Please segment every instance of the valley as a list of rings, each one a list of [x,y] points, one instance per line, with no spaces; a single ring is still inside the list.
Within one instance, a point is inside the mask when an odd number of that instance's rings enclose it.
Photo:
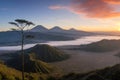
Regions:
[[[0,80],[120,80],[120,0],[0,0]]]
[[[94,72],[103,70],[107,67],[111,67],[115,65],[120,63],[119,53],[120,53],[119,47],[120,41],[120,36],[116,35],[111,35],[107,34],[107,35],[91,33],[90,32],[78,31],[74,29],[66,30],[64,30],[56,26],[49,30],[40,25],[39,25],[29,31],[25,31],[25,38],[24,36],[25,42],[24,47],[25,67],[24,67],[26,74],[24,75],[28,75],[28,72],[32,74],[28,77],[25,78],[27,79],[30,77],[34,79],[37,77],[37,80],[41,78],[44,80],[49,80],[49,77],[54,78],[54,80],[56,80],[56,74],[60,79],[64,80],[68,79],[63,76],[71,75],[74,79],[74,75],[78,75],[80,76],[85,75],[81,78],[86,78],[88,74],[89,75],[94,74]],[[13,69],[15,69],[14,73],[12,73],[12,78],[16,78],[20,79],[20,76],[18,76],[14,74],[18,71],[20,73],[22,69],[21,66],[22,65],[21,60],[21,51],[20,40],[18,40],[22,37],[19,35],[20,31],[10,31],[6,32],[1,32],[0,36],[4,37],[1,39],[0,50],[0,55],[1,65],[0,65],[3,69],[3,65],[7,71],[9,67],[13,72]],[[5,74],[7,75],[5,76],[2,75],[2,79],[8,79],[10,78],[5,77],[9,75]],[[9,43],[5,42],[5,39],[7,39],[10,37]],[[42,76],[38,75],[42,73]],[[4,45],[3,41],[4,42],[6,43]],[[11,36],[7,36],[11,34]],[[73,73],[73,74],[69,74],[71,73]],[[64,78],[66,79],[61,79]]]
[[[70,58],[64,61],[52,63],[52,65],[62,68],[65,74],[72,73],[84,73],[99,69],[106,68],[104,67],[112,66],[116,64],[119,64],[120,62],[120,58],[118,56],[114,56],[119,52],[120,52],[120,50],[113,51],[103,52],[91,52],[79,50],[72,50],[70,49],[75,47],[73,46],[65,46],[61,47],[58,47],[63,50],[71,56]]]

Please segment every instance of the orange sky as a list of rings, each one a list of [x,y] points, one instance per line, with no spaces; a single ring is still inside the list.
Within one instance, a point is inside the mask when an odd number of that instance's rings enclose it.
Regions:
[[[13,21],[16,19],[26,19],[26,20],[34,22],[37,25],[42,25],[48,28],[51,28],[55,26],[59,26],[64,29],[74,28],[77,29],[87,31],[120,31],[120,0],[50,0],[35,0],[37,1],[31,0],[19,0],[9,1],[2,0],[2,1],[0,4],[0,30],[8,30],[14,27],[11,25],[7,23]],[[27,5],[26,2],[29,1],[29,2]]]

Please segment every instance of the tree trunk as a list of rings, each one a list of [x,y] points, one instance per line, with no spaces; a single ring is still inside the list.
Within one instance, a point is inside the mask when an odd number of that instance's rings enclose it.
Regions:
[[[22,65],[22,80],[24,80],[24,31],[23,30],[21,31],[22,35],[21,33],[22,38],[21,45],[21,53]]]

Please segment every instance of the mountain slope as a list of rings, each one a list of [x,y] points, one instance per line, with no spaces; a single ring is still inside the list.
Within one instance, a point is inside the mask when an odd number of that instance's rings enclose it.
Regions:
[[[31,55],[34,59],[41,60],[47,62],[52,62],[59,61],[69,58],[69,55],[64,53],[64,52],[58,49],[48,45],[42,44],[44,45],[39,45],[39,44],[29,49],[25,50],[25,52]]]
[[[48,29],[41,25],[38,25],[36,26],[29,31],[31,32],[47,32],[48,30]]]
[[[25,67],[24,65],[25,72],[28,72],[39,73],[37,72],[42,73],[48,73],[53,72],[53,67],[50,65],[44,62],[39,60],[33,59],[31,55],[29,55],[25,54],[24,56],[25,58],[24,63]],[[22,62],[21,55],[19,54],[15,55],[14,56],[11,60],[9,60],[5,63],[9,66],[21,71],[22,69]]]
[[[85,45],[82,45],[77,48],[76,49],[88,51],[97,52],[104,52],[118,50],[120,47],[120,40],[103,40],[89,44]]]
[[[20,80],[21,78],[21,72],[12,68],[10,68],[3,64],[0,64],[0,80],[16,80],[16,79]]]
[[[0,63],[0,80],[22,80],[22,73],[21,75],[22,72],[13,68],[11,68],[5,65]],[[47,78],[50,76],[47,74],[33,73],[32,72],[28,73],[25,72],[24,76],[25,74],[25,80],[49,80]]]
[[[70,57],[68,56],[70,55],[65,54],[61,51],[55,48],[48,45],[37,45],[33,47],[28,49],[24,50],[24,54],[25,60],[24,59],[25,65],[25,72],[33,72],[46,73],[50,73],[55,71],[55,67],[52,66],[45,62],[52,62],[64,60]],[[23,69],[21,68],[22,64],[21,51],[19,51],[8,55],[10,58],[10,55],[12,59],[7,60],[6,63],[7,65],[16,69],[21,70]]]
[[[120,64],[119,64],[117,65],[116,65],[112,67],[108,67],[104,69],[93,71],[86,73],[74,74],[76,73],[71,73],[67,75],[65,75],[61,78],[58,80],[120,80],[120,75],[119,77],[120,73]],[[56,78],[55,80],[57,80]]]
[[[79,31],[73,28],[70,28],[69,31]]]
[[[65,30],[59,27],[60,26],[56,26],[52,28],[48,31],[53,32],[63,32]]]

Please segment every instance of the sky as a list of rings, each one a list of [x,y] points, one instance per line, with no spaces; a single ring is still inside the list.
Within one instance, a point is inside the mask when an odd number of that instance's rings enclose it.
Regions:
[[[37,25],[42,25],[48,28],[51,28],[55,26],[59,26],[64,29],[68,29],[73,28],[80,30],[89,31],[120,31],[120,0],[0,0],[0,31],[8,30],[13,27],[13,28],[15,27],[7,23],[13,21],[16,19],[25,19],[29,21],[31,21]],[[33,27],[35,26],[31,26],[31,28]]]

